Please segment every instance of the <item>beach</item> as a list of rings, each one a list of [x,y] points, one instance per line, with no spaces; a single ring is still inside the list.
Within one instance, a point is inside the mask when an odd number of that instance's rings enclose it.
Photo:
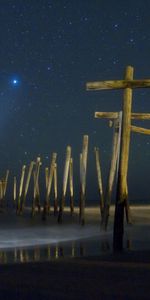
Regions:
[[[77,244],[75,248],[73,253],[71,244],[76,240],[65,240],[54,243],[47,245],[43,245],[49,249],[49,257],[39,254],[39,250],[37,250],[36,255],[33,255],[31,260],[27,254],[29,250],[34,253],[34,249],[42,249],[42,244],[39,248],[32,246],[20,247],[14,247],[17,251],[22,253],[22,260],[10,261],[9,260],[1,261],[0,270],[0,299],[91,299],[150,299],[150,289],[149,285],[150,271],[150,239],[149,235],[150,223],[150,206],[132,206],[131,208],[133,223],[130,227],[125,224],[124,245],[124,251],[120,254],[113,254],[112,249],[112,230],[114,207],[111,208],[111,213],[109,226],[107,235],[98,235],[97,229],[99,228],[99,213],[98,208],[88,208],[86,213],[87,219],[87,223],[85,226],[85,237],[82,230],[82,238],[79,228],[75,231],[75,227],[76,216],[71,226],[68,219],[64,220],[64,227],[69,225],[69,229],[73,226]],[[18,221],[14,224],[14,216],[10,222],[12,231],[20,223],[20,229],[24,230],[31,227],[34,228],[39,226],[39,220],[35,220],[34,224],[30,224],[31,220],[27,222]],[[1,243],[1,253],[5,256],[12,255],[14,249],[9,249],[3,248]],[[9,237],[9,226],[5,224],[0,220],[1,225],[0,236],[3,224],[3,234],[5,230]],[[98,243],[97,251],[90,250]],[[91,237],[87,235],[86,227],[90,230]],[[84,249],[79,248],[82,243]],[[50,227],[49,223],[44,227]],[[71,235],[71,229],[67,233]],[[56,223],[52,225],[56,228]],[[65,230],[63,236],[65,236],[66,232]],[[99,247],[103,244],[105,247]],[[80,234],[77,236],[78,230]]]

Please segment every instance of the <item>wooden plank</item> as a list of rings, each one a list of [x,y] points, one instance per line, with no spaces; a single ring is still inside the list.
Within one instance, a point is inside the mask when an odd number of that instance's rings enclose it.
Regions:
[[[119,114],[117,113],[119,112],[95,112],[95,116],[94,114],[95,118],[100,118],[113,119],[117,119]]]
[[[132,132],[140,133],[143,134],[150,135],[150,129],[148,129],[140,127],[134,126],[132,126],[134,125],[130,126]]]
[[[140,120],[150,120],[150,114],[148,113],[131,113],[131,119]]]
[[[116,197],[115,216],[114,224],[113,241],[113,248],[115,252],[119,252],[123,250],[123,244],[124,222],[124,213],[125,201],[127,201],[127,182],[128,164],[129,156],[130,134],[131,119],[132,97],[132,89],[127,87],[124,91],[123,106],[123,115],[122,124],[121,143],[120,153],[119,168],[118,174],[117,191]],[[132,81],[133,77],[133,69],[130,65],[126,69],[125,79],[129,81]]]
[[[99,118],[114,119],[118,118],[118,112],[95,112],[95,118]],[[132,113],[131,115],[131,119],[138,120],[150,120],[150,114],[148,113]]]
[[[117,89],[134,88],[143,88],[150,87],[150,79],[136,80],[132,80],[126,79],[128,80],[115,80],[103,81],[87,82],[86,85],[86,90],[100,90]]]

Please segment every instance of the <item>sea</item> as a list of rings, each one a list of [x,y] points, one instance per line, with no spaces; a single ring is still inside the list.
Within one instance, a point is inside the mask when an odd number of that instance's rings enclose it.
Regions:
[[[44,222],[40,213],[36,212],[35,216],[31,218],[31,209],[27,207],[22,215],[16,215],[15,210],[5,209],[0,212],[0,264],[19,263],[46,261],[56,260],[66,258],[73,258],[91,256],[97,256],[110,253],[114,250],[112,249],[113,239],[113,228],[115,208],[113,204],[110,208],[110,213],[107,231],[102,229],[101,224],[101,216],[99,206],[85,208],[85,224],[81,225],[79,221],[79,209],[76,207],[72,216],[69,207],[65,207],[61,224],[58,223],[58,216],[53,214],[52,210]],[[131,215],[131,224],[127,224],[126,218],[124,222],[124,250],[127,251],[150,249],[150,205],[141,205],[137,204],[130,207]]]

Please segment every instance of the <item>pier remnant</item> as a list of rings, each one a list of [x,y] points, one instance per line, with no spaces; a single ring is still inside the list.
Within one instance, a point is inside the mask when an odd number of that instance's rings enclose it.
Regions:
[[[101,168],[100,157],[99,148],[95,147],[94,149],[96,162],[97,178],[98,182],[98,187],[100,198],[100,209],[101,217],[103,216],[104,204],[104,197],[103,190],[102,175]]]
[[[88,142],[89,140],[88,135],[84,135],[83,138],[82,153],[80,155],[80,206],[79,204],[80,209],[79,216],[79,220],[82,226],[83,225],[85,224],[85,200],[86,184],[87,166],[88,147]]]
[[[123,113],[122,120],[121,141],[119,163],[118,177],[117,186],[116,201],[115,214],[114,227],[113,244],[113,248],[115,252],[119,252],[123,250],[123,245],[124,223],[124,212],[125,204],[127,200],[127,181],[128,165],[129,153],[130,137],[131,131],[138,132],[146,134],[150,134],[150,129],[147,129],[134,126],[131,126],[131,119],[132,113],[131,115],[132,105],[132,88],[143,88],[150,87],[150,79],[137,80],[133,80],[133,67],[127,66],[125,73],[125,79],[123,80],[106,81],[88,82],[86,85],[87,90],[116,89],[124,89],[123,100],[123,107],[122,109]]]
[[[65,199],[67,187],[68,179],[69,175],[69,171],[71,155],[71,147],[69,146],[67,146],[66,151],[66,155],[64,169],[63,178],[62,195],[60,201],[59,211],[58,218],[58,223],[61,223],[62,222],[63,212],[65,204]]]

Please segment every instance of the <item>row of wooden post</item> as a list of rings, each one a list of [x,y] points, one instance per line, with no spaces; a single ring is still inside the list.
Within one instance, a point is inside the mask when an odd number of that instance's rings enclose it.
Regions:
[[[67,146],[66,150],[66,154],[64,167],[62,187],[61,197],[59,203],[59,209],[58,206],[58,199],[57,166],[57,153],[53,153],[51,161],[50,166],[45,168],[45,181],[46,193],[45,200],[43,206],[42,217],[44,221],[49,214],[51,210],[51,203],[50,199],[52,190],[52,185],[54,190],[54,215],[58,215],[58,222],[61,223],[63,218],[63,214],[65,205],[65,200],[67,192],[67,187],[69,184],[70,202],[70,212],[72,216],[74,209],[74,198],[73,169],[73,159],[71,153],[71,147]],[[31,179],[33,176],[34,188],[33,192],[32,209],[32,215],[33,217],[38,209],[39,213],[41,209],[40,193],[39,186],[39,180],[40,168],[42,164],[40,157],[37,157],[37,161],[31,161],[28,171],[26,165],[23,165],[21,172],[20,180],[17,187],[17,180],[14,176],[14,190],[13,192],[14,204],[16,208],[16,212],[18,215],[23,213],[26,203],[27,194],[28,192]],[[88,137],[86,134],[83,138],[83,142],[82,151],[80,155],[80,193],[79,216],[80,224],[84,225],[85,221],[85,203],[86,181],[87,166],[88,146]]]
[[[63,178],[61,198],[59,204],[59,210],[58,207],[58,199],[57,166],[57,153],[53,153],[51,159],[50,166],[45,168],[45,181],[46,193],[45,200],[43,206],[42,217],[44,221],[49,214],[51,210],[51,203],[50,199],[52,191],[52,186],[54,191],[54,215],[58,215],[58,222],[61,223],[63,218],[63,214],[65,205],[65,200],[67,191],[67,187],[69,184],[70,202],[70,212],[72,216],[74,209],[74,198],[73,169],[73,159],[71,153],[71,147],[67,145],[66,152],[66,156],[65,160]],[[40,157],[37,157],[36,161],[31,161],[28,171],[26,165],[23,165],[21,172],[20,180],[17,192],[17,180],[14,176],[14,192],[13,190],[14,205],[16,208],[16,212],[18,215],[23,213],[25,208],[27,195],[32,176],[34,184],[33,192],[32,209],[31,213],[33,217],[36,212],[41,210],[40,192],[39,185],[39,180],[40,168],[42,164]],[[95,155],[99,194],[100,198],[100,202],[99,203],[100,207],[101,221],[103,228],[107,229],[108,220],[109,214],[109,209],[111,201],[112,191],[116,169],[117,163],[117,159],[119,148],[119,120],[114,122],[114,133],[113,140],[112,155],[109,174],[105,192],[103,191],[103,187],[101,167],[100,154],[99,149],[95,147]],[[83,138],[82,152],[80,154],[80,187],[79,210],[79,221],[83,226],[85,222],[85,208],[86,186],[87,167],[88,147],[88,137],[86,134]],[[9,171],[7,171],[6,178],[0,181],[0,199],[3,200],[6,193]],[[27,175],[25,174],[27,171]]]

